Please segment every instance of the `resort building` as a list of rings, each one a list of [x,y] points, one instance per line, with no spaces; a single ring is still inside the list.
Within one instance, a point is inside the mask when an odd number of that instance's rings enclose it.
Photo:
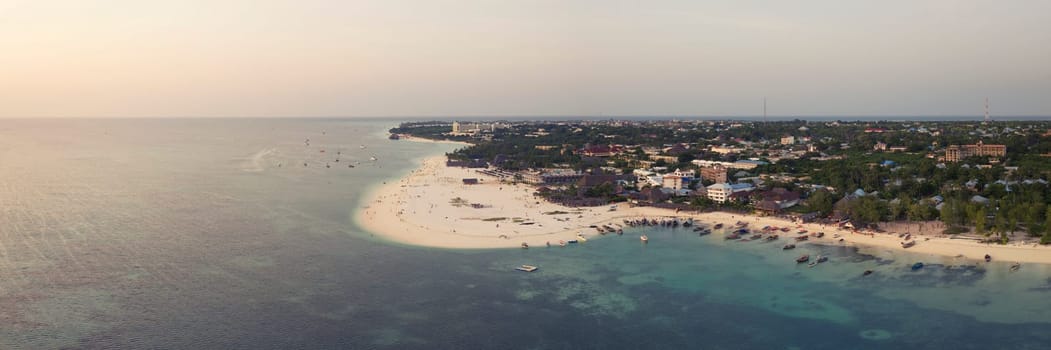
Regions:
[[[727,182],[727,169],[721,165],[715,165],[713,166],[700,168],[701,179],[711,181],[718,183],[723,183]]]
[[[794,136],[784,136],[780,139],[780,143],[783,145],[791,145],[795,143],[795,139]]]
[[[948,146],[945,151],[945,161],[950,162],[957,162],[965,158],[977,156],[1000,157],[1004,157],[1006,154],[1006,145],[987,145],[980,141],[973,145],[956,145]]]
[[[715,202],[723,203],[735,195],[739,193],[743,195],[746,192],[752,191],[755,188],[750,184],[739,184],[717,183],[707,187],[706,189],[708,198]]]
[[[662,187],[670,189],[677,190],[684,188],[684,177],[678,176],[672,174],[668,174],[663,176]]]

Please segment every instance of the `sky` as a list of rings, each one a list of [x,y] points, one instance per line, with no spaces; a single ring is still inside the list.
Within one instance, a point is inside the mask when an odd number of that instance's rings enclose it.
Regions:
[[[467,116],[762,116],[765,96],[771,116],[836,116],[981,115],[988,96],[993,115],[1051,115],[1051,1],[887,0],[829,1],[417,0],[287,0],[31,0],[0,0],[0,117],[243,117],[262,116],[389,117]]]

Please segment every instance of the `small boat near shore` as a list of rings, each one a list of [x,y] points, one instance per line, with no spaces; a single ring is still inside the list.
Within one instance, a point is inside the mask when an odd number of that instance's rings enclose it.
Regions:
[[[515,270],[526,272],[533,272],[539,269],[538,268],[537,266],[529,265],[522,265],[520,266],[515,268]]]
[[[901,242],[902,248],[909,248],[916,245],[916,241],[909,241],[907,242]]]
[[[1010,266],[1009,271],[1012,272],[1018,271],[1020,268],[1020,263],[1018,263],[1016,262]]]
[[[775,234],[773,235],[765,237],[767,238],[762,239],[766,242],[774,241],[779,239],[779,235]]]
[[[924,267],[924,263],[920,262],[917,262],[911,266],[911,270],[914,271],[916,271],[923,268]]]
[[[985,262],[990,262],[992,259],[991,255],[987,254],[984,257]]]
[[[724,225],[721,223],[717,223],[719,224],[714,225],[714,229],[722,229]]]
[[[862,275],[863,276],[867,276],[872,274],[873,272],[873,270],[865,270]]]
[[[802,255],[798,257],[794,260],[798,263],[804,263],[808,261],[809,261],[809,255]]]
[[[797,241],[806,241],[810,238],[809,237],[804,235],[805,236],[799,236],[794,239]]]
[[[648,243],[648,236],[644,235],[643,234],[640,238],[641,242],[644,243]]]
[[[797,247],[793,244],[787,244],[781,249],[786,250],[790,250],[795,248]]]

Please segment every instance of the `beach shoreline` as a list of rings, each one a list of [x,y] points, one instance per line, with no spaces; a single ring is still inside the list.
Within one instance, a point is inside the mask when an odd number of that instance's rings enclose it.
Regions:
[[[693,213],[650,207],[630,207],[626,202],[615,206],[572,208],[552,203],[533,195],[536,189],[532,185],[501,183],[498,178],[465,168],[445,167],[445,155],[422,158],[421,164],[407,175],[385,183],[371,192],[355,215],[355,219],[364,229],[386,240],[409,245],[456,249],[488,249],[530,247],[558,246],[561,241],[597,238],[601,236],[593,226],[609,225],[627,230],[626,235],[634,235],[632,229],[624,226],[622,221],[643,218],[691,218],[697,222],[712,225],[720,222],[728,227],[739,221],[747,222],[753,231],[765,226],[790,227],[791,232],[781,233],[781,242],[791,242],[799,230],[826,233],[822,238],[811,237],[807,242],[823,244],[856,246],[862,253],[876,255],[889,251],[903,251],[981,262],[987,253],[998,261],[1051,264],[1051,248],[1029,244],[996,245],[938,235],[913,234],[915,245],[908,248],[901,247],[903,240],[895,234],[864,233],[816,223],[795,223],[783,218],[724,212]],[[478,184],[464,184],[463,179],[477,179]],[[419,139],[418,142],[456,142]]]

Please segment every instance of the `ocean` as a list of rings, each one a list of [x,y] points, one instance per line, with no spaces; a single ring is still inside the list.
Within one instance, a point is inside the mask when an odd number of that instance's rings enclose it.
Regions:
[[[687,229],[641,228],[567,247],[495,250],[451,250],[395,245],[360,229],[353,218],[369,190],[411,171],[420,158],[453,150],[457,146],[387,140],[386,129],[397,124],[392,120],[290,119],[0,119],[0,339],[1,349],[1047,349],[1051,343],[1051,267],[1027,263],[1013,273],[1006,258],[989,264],[896,251],[859,252],[852,247],[805,244],[793,251],[781,251],[779,243],[725,241],[718,235],[700,237]],[[802,253],[829,255],[830,261],[812,268],[793,262]],[[513,266],[533,264],[541,268],[535,273],[515,272]],[[908,268],[917,261],[927,265],[916,272]],[[649,234],[650,244],[640,244],[639,234]]]

